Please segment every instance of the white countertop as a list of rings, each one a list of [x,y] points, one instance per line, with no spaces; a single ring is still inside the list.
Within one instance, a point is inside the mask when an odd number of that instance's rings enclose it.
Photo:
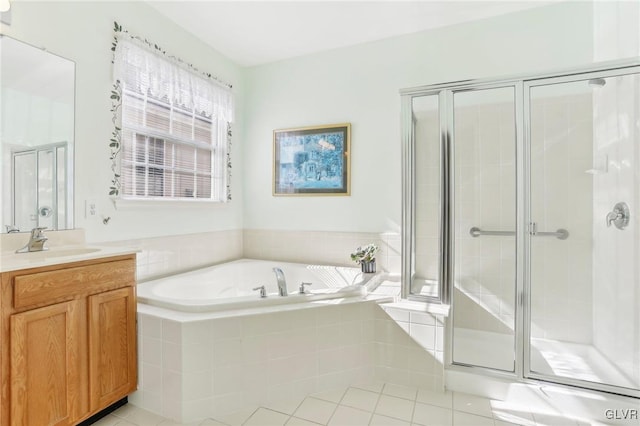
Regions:
[[[135,248],[95,244],[86,244],[84,232],[81,228],[73,230],[44,232],[48,239],[45,245],[49,250],[37,252],[19,253],[14,252],[25,245],[29,239],[29,233],[6,234],[0,234],[0,273],[24,269],[42,267],[81,261],[135,253],[140,251]]]
[[[0,273],[19,270],[81,261],[135,253],[140,250],[132,248],[92,245],[63,245],[50,247],[49,250],[37,252],[17,253],[5,250],[0,253]]]

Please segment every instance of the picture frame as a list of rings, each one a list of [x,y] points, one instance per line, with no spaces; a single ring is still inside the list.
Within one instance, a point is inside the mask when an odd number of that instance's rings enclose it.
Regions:
[[[350,160],[351,128],[350,123],[336,124],[273,130],[273,196],[306,196],[317,195],[350,196]]]

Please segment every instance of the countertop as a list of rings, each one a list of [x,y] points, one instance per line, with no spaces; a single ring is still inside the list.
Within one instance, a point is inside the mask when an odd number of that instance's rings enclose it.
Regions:
[[[141,251],[136,248],[115,246],[115,245],[87,243],[84,230],[80,229],[58,231],[45,231],[45,235],[48,239],[45,245],[49,250],[38,252],[14,253],[29,241],[30,233],[26,232],[22,233],[0,234],[0,273],[25,269],[56,265],[114,256],[132,254]]]
[[[51,246],[49,250],[37,252],[17,253],[13,250],[4,250],[0,252],[0,273],[25,269],[56,265],[114,256],[132,254],[140,250],[132,248],[81,244],[79,245],[71,245]]]

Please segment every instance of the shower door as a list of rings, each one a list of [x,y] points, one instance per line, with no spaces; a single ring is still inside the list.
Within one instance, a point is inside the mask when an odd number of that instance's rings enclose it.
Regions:
[[[525,330],[525,374],[533,378],[636,395],[640,386],[640,292],[639,246],[640,178],[640,76],[637,69],[608,71],[525,81],[525,119],[529,124],[526,134],[528,157],[528,231],[525,237],[528,249],[528,306]]]
[[[483,373],[524,380],[533,379],[640,397],[640,66],[636,64],[499,80],[454,82],[403,90],[411,138],[407,138],[403,202],[403,281],[405,297],[431,296],[425,283],[444,283],[439,300],[452,306],[447,322],[446,368],[465,372],[470,367]]]
[[[454,198],[454,256],[452,306],[452,362],[459,365],[476,366],[515,373],[516,340],[515,304],[516,300],[516,109],[517,85],[511,84],[452,91]]]
[[[46,227],[51,230],[65,229],[68,214],[67,197],[67,170],[66,166],[67,150],[67,143],[51,144],[31,149],[12,152],[13,206],[13,226],[21,231],[28,231],[36,227]]]

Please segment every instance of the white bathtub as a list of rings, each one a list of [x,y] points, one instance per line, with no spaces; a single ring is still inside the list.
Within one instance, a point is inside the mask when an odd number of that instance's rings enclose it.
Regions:
[[[139,303],[186,312],[213,312],[222,310],[245,309],[282,304],[300,303],[326,299],[365,296],[378,282],[376,274],[362,274],[359,268],[328,266],[244,259],[142,283],[137,286],[137,294]],[[273,271],[274,267],[282,268],[285,276],[289,295],[285,297],[278,296],[276,276]],[[264,285],[269,296],[262,298],[252,289]],[[305,294],[298,294],[301,282],[312,283],[307,289]]]

